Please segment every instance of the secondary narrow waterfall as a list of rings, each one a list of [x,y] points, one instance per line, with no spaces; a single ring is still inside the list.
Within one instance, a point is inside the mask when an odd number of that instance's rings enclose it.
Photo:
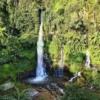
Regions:
[[[90,67],[90,57],[88,49],[86,52],[86,60],[85,67],[86,65],[89,69]]]
[[[59,66],[63,68],[64,64],[64,51],[62,47],[61,50],[60,57]]]
[[[61,48],[60,58],[59,65],[60,68],[58,68],[58,76],[61,77],[63,76],[63,72],[64,62],[64,50],[65,49]]]
[[[60,56],[59,65],[56,70],[54,74],[54,76],[63,77],[63,73],[64,61],[64,51],[62,47],[61,49]]]

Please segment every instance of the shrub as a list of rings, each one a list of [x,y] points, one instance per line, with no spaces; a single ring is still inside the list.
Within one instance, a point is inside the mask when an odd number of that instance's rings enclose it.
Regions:
[[[80,64],[79,64],[73,63],[75,64],[71,64],[70,68],[70,72],[74,73],[75,74],[80,71],[81,67]]]
[[[86,67],[84,70],[84,75],[86,78],[88,83],[89,83],[93,82],[92,71],[92,69]]]
[[[92,91],[89,91],[91,90],[84,88],[86,87],[81,87],[76,84],[72,84],[68,85],[68,86],[65,91],[65,94],[62,98],[62,100],[100,100],[100,96]]]
[[[100,85],[100,73],[96,70],[95,69],[92,73],[93,81],[95,85]]]

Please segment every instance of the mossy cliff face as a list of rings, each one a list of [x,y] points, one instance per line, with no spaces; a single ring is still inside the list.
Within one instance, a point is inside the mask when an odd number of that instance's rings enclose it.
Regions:
[[[28,70],[36,67],[36,46],[39,28],[39,10],[40,8],[44,8],[43,17],[43,29],[45,45],[44,48],[45,52],[49,53],[49,59],[53,61],[53,65],[58,65],[58,64],[60,57],[60,52],[62,46],[64,49],[64,61],[65,65],[69,65],[73,63],[75,63],[82,64],[84,59],[85,54],[87,49],[90,51],[91,61],[92,64],[100,65],[100,49],[99,51],[100,43],[100,22],[100,12],[99,14],[100,8],[100,4],[99,0],[79,0],[71,0],[73,1],[67,0],[41,0],[43,1],[37,0],[1,0],[0,3],[0,50],[1,48],[0,55],[0,66],[4,68],[5,64],[10,67],[23,69]]]
[[[44,28],[45,36],[44,36],[48,43],[47,42],[48,49],[52,59],[59,58],[61,46],[65,49],[64,50],[65,56],[64,55],[65,64],[67,64],[71,62],[70,56],[76,59],[75,54],[78,58],[79,55],[77,55],[81,53],[83,54],[83,58],[81,54],[81,56],[80,61],[84,58],[87,48],[88,49],[90,53],[91,59],[91,63],[94,64],[100,64],[99,47],[99,35],[100,31],[99,24],[100,18],[99,9],[100,2],[97,0],[92,0],[94,1],[89,0],[87,1],[83,0],[77,1],[79,0],[68,1],[70,0],[52,0],[54,1],[49,1],[48,5],[45,5],[46,9],[46,10],[44,13]],[[51,56],[54,55],[54,57]],[[77,61],[72,61],[75,62]],[[49,43],[49,47],[48,45]],[[79,62],[81,63],[83,62]]]

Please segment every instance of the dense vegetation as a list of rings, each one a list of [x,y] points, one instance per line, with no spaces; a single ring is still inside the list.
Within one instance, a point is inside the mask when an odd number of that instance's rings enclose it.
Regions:
[[[53,63],[52,62],[53,67],[54,67],[58,66],[60,55],[61,48],[65,49],[64,50],[64,66],[67,66],[73,74],[75,74],[80,70],[83,72],[86,77],[87,81],[88,82],[92,82],[93,84],[100,85],[100,49],[100,15],[99,10],[100,12],[100,1],[98,0],[0,0],[0,83],[2,83],[9,79],[16,81],[17,77],[18,77],[18,73],[23,72],[30,70],[31,70],[36,67],[36,49],[38,34],[40,22],[39,21],[39,10],[40,8],[44,8],[43,15],[43,31],[45,44],[44,47],[44,51],[48,53],[49,54],[49,58]],[[98,71],[92,71],[91,69],[85,68],[84,61],[85,63],[85,56],[87,48],[90,53],[91,61],[91,65],[97,67]],[[80,100],[78,99],[67,99],[70,100]],[[87,93],[87,91],[83,90],[85,92]],[[83,96],[83,92],[81,93]],[[96,100],[98,99],[93,99]]]
[[[65,94],[67,95],[63,96],[62,100],[99,100],[100,98],[99,93],[98,95],[99,91],[99,89],[97,92],[97,89],[94,93],[94,91],[89,89],[90,88],[79,86],[81,85],[74,84],[70,84],[72,85],[69,85],[65,92],[67,93]],[[76,91],[77,90],[79,91]]]

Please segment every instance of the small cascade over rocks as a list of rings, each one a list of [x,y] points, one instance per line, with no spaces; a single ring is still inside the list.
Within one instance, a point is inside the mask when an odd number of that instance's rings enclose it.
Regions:
[[[95,67],[97,66],[93,66],[93,68],[90,64],[90,57],[88,49],[86,52],[86,59],[85,66],[92,69],[93,71],[97,71],[99,70]],[[81,70],[80,72],[78,72],[75,76],[71,78],[68,82],[74,82],[74,79],[75,81],[78,77],[82,76]]]
[[[90,63],[90,57],[88,49],[86,52],[86,59],[85,66],[89,68],[91,68]],[[72,82],[76,79],[81,76],[81,72],[78,72],[75,76],[71,78],[68,82]]]
[[[88,49],[86,52],[86,59],[85,66],[89,68],[91,67],[90,64],[90,55]]]
[[[93,72],[94,70],[97,71],[98,69],[96,67],[96,65],[92,66],[89,64],[91,63],[90,60],[90,54],[88,50],[86,52],[86,59],[85,66],[89,68],[92,68]]]
[[[76,79],[81,76],[81,72],[78,72],[75,76],[71,78],[68,82],[72,82],[71,83]]]

